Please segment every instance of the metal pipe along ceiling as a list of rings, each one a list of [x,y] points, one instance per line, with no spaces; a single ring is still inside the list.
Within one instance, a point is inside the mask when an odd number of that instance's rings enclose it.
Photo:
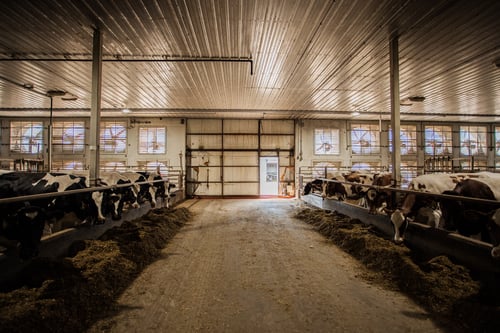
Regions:
[[[253,59],[249,58],[221,57],[202,57],[186,58],[182,57],[178,58],[174,58],[164,57],[159,59],[155,59],[150,57],[146,58],[142,57],[123,58],[115,56],[108,56],[109,57],[114,57],[111,59],[102,59],[102,62],[246,62],[250,64],[250,73],[252,76],[254,72]],[[6,61],[9,62],[21,62],[25,61],[34,62],[91,62],[92,59],[85,58],[81,59],[63,58],[17,58],[1,58],[0,62]]]

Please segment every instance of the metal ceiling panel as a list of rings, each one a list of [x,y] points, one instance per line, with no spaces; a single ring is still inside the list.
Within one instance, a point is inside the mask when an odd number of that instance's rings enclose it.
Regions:
[[[137,116],[248,118],[274,118],[349,119],[353,110],[361,113],[358,119],[376,120],[390,115],[390,88],[389,43],[391,36],[399,36],[400,80],[401,120],[496,121],[500,115],[500,79],[498,65],[500,58],[500,2],[496,0],[359,0],[102,0],[3,0],[0,5],[0,115],[30,115],[49,110],[50,100],[44,94],[51,89],[60,89],[79,99],[70,102],[54,97],[54,107],[59,116],[89,113],[91,98],[91,60],[93,30],[98,27],[103,35],[102,115],[121,116],[122,108],[130,108]],[[416,95],[425,96],[425,101],[409,103],[405,98]]]

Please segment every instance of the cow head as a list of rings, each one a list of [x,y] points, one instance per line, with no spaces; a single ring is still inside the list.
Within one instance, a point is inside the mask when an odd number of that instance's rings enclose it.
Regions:
[[[402,236],[406,228],[407,224],[406,218],[405,217],[402,212],[398,209],[391,214],[391,218],[390,219],[393,225],[394,231],[394,242],[400,245],[403,241],[403,237]]]

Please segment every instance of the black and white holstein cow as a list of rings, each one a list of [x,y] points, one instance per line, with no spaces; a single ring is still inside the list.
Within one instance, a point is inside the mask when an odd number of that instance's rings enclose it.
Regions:
[[[79,223],[94,223],[97,213],[97,208],[91,198],[91,193],[86,193],[75,193],[70,195],[41,198],[5,203],[0,205],[1,215],[1,227],[0,231],[2,238],[19,243],[19,254],[22,259],[27,259],[37,255],[40,242],[45,225],[48,221],[61,219],[65,214],[73,212],[80,221],[75,223],[75,227]],[[0,198],[3,199],[16,197],[74,190],[86,188],[85,178],[66,174],[54,173],[34,173],[10,172],[0,175]],[[4,244],[11,245],[8,241]]]
[[[475,235],[480,234],[481,240],[492,244],[491,256],[494,258],[500,258],[500,205],[490,204],[486,202],[475,202],[444,198],[440,200],[441,209],[445,223],[443,228],[453,231],[457,231],[462,235],[469,237]],[[453,190],[442,192],[444,194],[496,201],[500,201],[500,175],[483,173],[474,178],[464,179],[458,182]]]
[[[162,198],[167,208],[169,207],[169,199],[176,196],[171,192],[172,188],[175,188],[175,184],[172,184],[159,173],[155,172],[137,171],[139,172],[122,172],[121,175],[129,179],[133,183],[141,183],[137,195],[137,202],[141,204],[146,201],[150,201],[151,207],[156,207],[158,197]]]
[[[111,214],[112,220],[117,220],[121,219],[123,210],[126,204],[134,208],[138,208],[140,206],[137,200],[140,190],[139,185],[133,183],[131,179],[118,172],[104,172],[99,175],[99,186],[111,187],[107,189],[93,192],[92,197],[97,206],[98,216],[98,221],[102,224],[105,220],[105,215]]]

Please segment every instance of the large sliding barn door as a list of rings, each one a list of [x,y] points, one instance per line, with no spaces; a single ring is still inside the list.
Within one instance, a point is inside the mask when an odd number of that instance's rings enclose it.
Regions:
[[[187,176],[186,183],[188,196],[258,196],[261,192],[260,158],[264,156],[277,157],[279,161],[279,174],[278,195],[293,195],[294,183],[294,124],[293,120],[215,119],[188,119],[186,132],[187,156]]]

